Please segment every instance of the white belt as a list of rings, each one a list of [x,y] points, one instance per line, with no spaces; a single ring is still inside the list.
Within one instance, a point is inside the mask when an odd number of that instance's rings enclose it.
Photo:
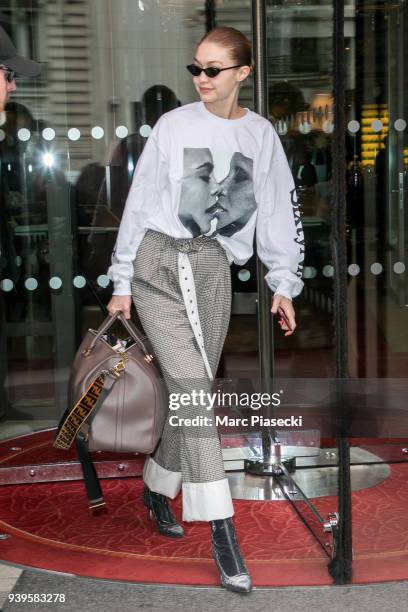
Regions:
[[[213,376],[209,362],[205,351],[202,331],[199,317],[193,273],[188,255],[184,252],[179,251],[178,256],[178,265],[179,281],[188,317],[191,325],[200,350],[208,376],[213,381]]]

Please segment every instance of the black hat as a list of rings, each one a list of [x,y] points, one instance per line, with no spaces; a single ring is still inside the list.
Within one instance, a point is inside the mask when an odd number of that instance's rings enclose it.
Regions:
[[[1,25],[0,28],[0,63],[23,76],[32,77],[37,76],[41,70],[41,65],[33,60],[24,57],[17,54],[17,50],[11,40]]]

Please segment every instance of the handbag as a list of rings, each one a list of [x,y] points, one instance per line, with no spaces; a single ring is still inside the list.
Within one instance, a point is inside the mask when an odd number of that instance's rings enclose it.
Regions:
[[[89,328],[78,349],[72,364],[68,386],[68,407],[60,420],[53,444],[54,448],[68,450],[75,440],[89,502],[89,509],[92,515],[107,510],[97,474],[90,456],[90,451],[104,451],[152,453],[159,442],[168,412],[168,393],[161,369],[147,336],[143,335],[130,320],[126,319],[120,310],[113,315],[108,315],[97,331]],[[123,324],[130,336],[123,340],[118,338],[108,331],[117,318]]]

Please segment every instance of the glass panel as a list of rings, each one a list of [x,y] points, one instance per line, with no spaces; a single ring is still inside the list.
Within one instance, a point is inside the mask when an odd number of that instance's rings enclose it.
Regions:
[[[289,1],[284,3],[268,0],[267,5],[268,67],[268,94],[270,119],[281,138],[295,181],[300,209],[302,213],[306,249],[304,267],[305,290],[294,302],[297,319],[297,328],[293,336],[285,338],[278,327],[274,337],[276,352],[276,371],[278,376],[291,377],[325,377],[334,375],[332,269],[330,245],[330,224],[332,186],[331,177],[331,143],[333,136],[333,61],[332,38],[333,9],[331,2]]]
[[[408,78],[407,69],[408,53],[407,30],[408,12],[406,1],[375,1],[362,0],[348,3],[346,15],[349,36],[346,46],[347,76],[348,208],[348,247],[349,371],[351,376],[360,378],[360,393],[356,395],[352,421],[363,424],[352,443],[352,453],[359,453],[361,463],[373,462],[369,472],[371,478],[377,470],[383,470],[383,478],[371,492],[370,498],[379,511],[363,517],[363,508],[369,496],[362,490],[353,496],[353,543],[355,555],[363,556],[376,572],[381,572],[380,553],[394,579],[404,578],[405,574],[396,560],[404,548],[407,530],[406,523],[400,522],[401,504],[398,493],[404,486],[408,453],[408,422],[406,406],[408,338],[407,334],[408,306],[406,283],[407,227],[406,213],[408,154]],[[381,500],[386,497],[389,501],[382,510]],[[400,528],[396,537],[394,527],[398,522]],[[381,537],[378,529],[381,524]]]
[[[361,509],[369,498],[377,500],[399,486],[398,480],[403,478],[407,452],[407,424],[404,394],[408,339],[406,335],[406,226],[405,203],[407,191],[407,42],[405,36],[407,12],[406,2],[371,1],[345,2],[345,66],[347,185],[348,308],[349,376],[338,409],[338,422],[342,421],[350,440],[351,484],[355,503],[353,510],[355,552],[368,555],[376,551],[395,552],[400,545],[390,534],[386,542],[357,536],[363,530]],[[292,351],[285,350],[288,341],[276,333],[276,364],[278,374],[308,377],[294,402],[298,408],[303,405],[308,416],[324,404],[319,403],[319,387],[323,388],[334,369],[333,352],[334,333],[331,316],[322,310],[327,295],[330,309],[333,271],[330,254],[331,163],[330,140],[337,135],[332,131],[332,93],[331,2],[293,2],[279,3],[272,0],[268,5],[268,34],[270,38],[269,95],[270,112],[288,152],[294,149],[292,170],[296,177],[304,220],[306,248],[305,291],[296,301],[298,329],[290,340]],[[338,459],[334,441],[320,423],[322,450],[314,462],[327,464]],[[363,528],[375,532],[382,519],[374,517]],[[327,415],[338,401],[335,392],[328,395]],[[388,519],[401,511],[396,499],[388,509]],[[313,498],[316,508],[328,506]],[[311,384],[313,391],[308,399],[307,390]],[[337,509],[335,498],[330,509]],[[298,149],[304,157],[297,160]],[[298,382],[292,378],[292,390]]]
[[[107,314],[106,307],[113,289],[106,275],[134,169],[152,126],[164,112],[198,99],[185,65],[191,61],[192,51],[216,12],[219,25],[239,21],[239,28],[251,39],[250,1],[238,7],[235,2],[222,2],[203,11],[203,2],[134,2],[130,0],[79,0],[75,2],[10,0],[2,3],[0,19],[20,52],[42,63],[41,77],[33,79],[17,78],[17,89],[8,99],[6,121],[0,132],[1,174],[2,263],[0,292],[1,322],[0,392],[1,438],[55,426],[67,406],[68,377],[76,349],[88,328],[96,329]],[[231,323],[217,377],[257,376],[258,369],[256,297],[256,256],[244,266],[231,265],[233,299]],[[252,109],[252,78],[241,87],[240,104]],[[30,453],[29,462],[47,460],[41,453]],[[140,323],[132,305],[132,317],[136,324]],[[23,452],[20,462],[27,462]]]
[[[232,314],[228,333],[221,358],[217,377],[237,380],[242,377],[255,377],[259,376],[258,353],[258,335],[256,254],[245,265],[240,266],[233,263],[230,267],[231,271],[232,291]],[[252,40],[251,19],[251,2],[247,0],[239,2],[235,0],[217,0],[212,3],[202,3],[207,5],[207,24],[211,15],[217,26],[232,26],[244,33],[250,41]],[[239,97],[239,105],[253,110],[253,79],[252,74],[241,86]]]
[[[97,328],[108,312],[102,310],[110,298],[113,288],[106,275],[134,168],[151,128],[162,113],[197,98],[191,79],[186,69],[194,44],[205,32],[205,21],[200,2],[153,2],[137,3],[126,0],[80,0],[76,2],[2,2],[1,20],[21,54],[26,53],[43,64],[41,76],[35,79],[17,79],[17,89],[6,104],[7,120],[0,130],[2,201],[1,343],[1,410],[13,424],[14,433],[54,424],[67,406],[67,384],[70,367],[80,341],[88,327]],[[1,436],[7,436],[8,423],[3,421]]]
[[[348,230],[349,272],[348,297],[350,318],[349,333],[349,369],[352,376],[377,377],[397,377],[406,375],[406,362],[408,347],[406,278],[407,224],[405,208],[407,192],[408,144],[407,136],[408,100],[407,56],[408,45],[404,30],[407,18],[406,2],[361,2],[348,4],[347,15],[349,38],[346,46],[347,60],[347,83],[348,201]]]
[[[323,427],[331,420],[330,411],[334,375],[333,268],[331,255],[332,169],[331,145],[334,137],[333,62],[333,3],[329,1],[312,2],[307,0],[280,2],[276,0],[267,0],[268,84],[269,117],[280,137],[294,177],[303,224],[305,244],[304,279],[305,286],[302,294],[294,299],[297,327],[293,336],[285,337],[277,324],[274,336],[276,380],[276,389],[282,392],[282,409],[289,415],[303,415],[302,428],[277,428],[276,434],[287,469],[291,468],[290,459],[295,460],[293,472],[280,479],[282,491],[313,535],[316,554],[322,554],[322,549],[330,557],[333,551],[332,537],[328,527],[330,514],[337,511],[337,478],[336,445],[331,428]]]

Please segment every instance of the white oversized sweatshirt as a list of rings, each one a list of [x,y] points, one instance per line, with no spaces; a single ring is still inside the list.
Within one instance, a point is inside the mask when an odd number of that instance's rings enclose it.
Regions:
[[[304,256],[304,235],[293,177],[279,137],[269,121],[249,109],[243,117],[236,119],[224,119],[209,111],[201,100],[181,106],[162,115],[156,123],[147,139],[144,149],[137,162],[107,274],[114,284],[113,295],[131,295],[131,282],[133,274],[133,261],[146,230],[150,228],[177,238],[188,238],[205,234],[219,241],[225,250],[230,263],[245,264],[252,255],[255,228],[257,254],[268,269],[265,280],[272,291],[292,299],[303,289],[302,273]]]

